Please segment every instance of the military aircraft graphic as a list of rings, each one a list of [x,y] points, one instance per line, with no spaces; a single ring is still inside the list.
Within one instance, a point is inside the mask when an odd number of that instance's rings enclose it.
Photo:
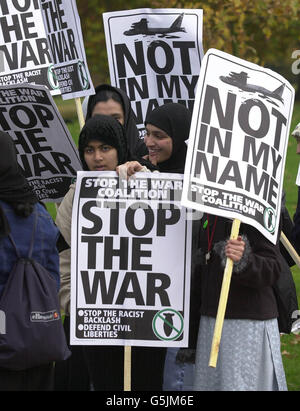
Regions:
[[[184,12],[178,16],[174,22],[172,23],[170,27],[166,28],[157,27],[155,28],[148,26],[148,19],[143,18],[138,22],[133,23],[130,29],[124,32],[124,35],[128,36],[141,35],[148,36],[159,35],[159,37],[174,38],[178,38],[178,36],[171,36],[172,33],[182,32],[186,32],[185,28],[181,27],[182,21],[184,16]]]
[[[259,97],[266,98],[271,98],[276,99],[283,103],[282,95],[284,90],[285,85],[283,84],[273,91],[271,91],[261,86],[256,85],[247,83],[247,80],[249,77],[247,73],[243,71],[239,72],[241,73],[230,72],[229,76],[220,76],[220,79],[224,82],[240,89],[241,90],[254,93],[257,92]]]

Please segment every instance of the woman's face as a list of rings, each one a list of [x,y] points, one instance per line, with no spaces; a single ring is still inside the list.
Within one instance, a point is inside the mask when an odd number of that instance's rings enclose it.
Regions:
[[[90,171],[115,171],[118,164],[118,154],[116,148],[113,147],[103,142],[96,140],[91,140],[85,148],[84,151],[84,159]]]
[[[172,153],[173,146],[173,142],[171,138],[167,133],[153,125],[148,123],[146,127],[146,135],[144,140],[149,152],[149,160],[155,165],[159,163],[163,162],[167,160],[171,157]]]
[[[95,106],[92,113],[92,116],[99,114],[105,115],[113,117],[123,125],[125,121],[123,109],[121,104],[117,102],[112,99],[110,99],[104,102],[98,102]]]

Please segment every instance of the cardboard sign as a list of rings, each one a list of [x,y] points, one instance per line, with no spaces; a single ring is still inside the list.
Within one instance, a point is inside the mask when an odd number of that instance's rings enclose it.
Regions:
[[[183,176],[178,174],[137,173],[134,178],[127,181],[120,180],[115,172],[78,172],[72,217],[71,280],[71,345],[132,345],[185,347],[188,341],[191,253],[191,220],[187,219],[187,210],[180,205]]]
[[[296,185],[300,186],[300,164],[299,164],[297,176],[296,181]]]
[[[26,85],[0,87],[0,129],[10,134],[16,146],[18,162],[32,189],[40,200],[58,202],[62,200],[78,170],[82,169],[78,153],[72,138],[63,120],[49,91],[44,86]]]
[[[14,85],[22,83],[28,83],[44,85],[51,90],[51,94],[60,94],[56,80],[52,70],[52,59],[49,50],[41,12],[38,0],[17,1],[15,0],[4,0],[0,2],[0,16],[1,20],[0,27],[0,86],[9,85]]]
[[[168,102],[180,102],[192,111],[194,102],[197,83],[203,54],[202,41],[202,23],[203,15],[202,10],[184,9],[138,9],[103,14],[106,40],[108,54],[111,84],[124,90],[131,100],[133,110],[136,115],[138,127],[143,136],[144,122],[147,112],[151,112],[156,107]]]
[[[288,139],[294,99],[294,89],[283,77],[274,72],[217,50],[210,49],[203,59],[192,122],[186,163],[182,204],[204,212],[240,220],[255,227],[273,243],[276,243],[280,216],[282,188]]]
[[[80,20],[75,0],[40,0],[41,9],[49,47],[49,51],[53,62],[53,70],[57,85],[61,92],[63,99],[67,99],[83,97],[89,95],[94,94],[94,89],[88,68],[82,34]]]

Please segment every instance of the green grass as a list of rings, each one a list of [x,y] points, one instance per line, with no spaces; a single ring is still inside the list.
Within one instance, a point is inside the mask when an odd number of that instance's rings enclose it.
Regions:
[[[282,355],[287,381],[289,391],[300,391],[300,336],[290,335],[284,335],[281,337],[282,347]],[[297,199],[297,187],[295,183],[297,175],[300,156],[296,154],[296,142],[294,138],[290,137],[288,145],[284,181],[284,189],[286,193],[286,205],[292,218],[296,209]],[[77,118],[76,106],[74,100],[63,101],[59,96],[55,98],[59,110],[63,117],[76,144],[77,144],[80,130]],[[291,127],[291,133],[300,121],[300,102],[295,104]],[[299,304],[300,306],[300,269],[295,265],[292,270],[296,286]],[[54,204],[48,203],[47,207],[54,219],[57,211]]]

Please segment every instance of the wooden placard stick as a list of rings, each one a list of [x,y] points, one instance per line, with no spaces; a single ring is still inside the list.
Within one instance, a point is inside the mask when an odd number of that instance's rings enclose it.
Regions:
[[[81,130],[85,123],[84,116],[82,108],[82,106],[80,98],[75,98],[75,102],[76,106],[77,114],[80,127],[80,131]],[[57,213],[58,207],[58,206],[55,202],[55,209]]]
[[[211,349],[210,357],[209,366],[215,368],[217,363],[219,348],[224,320],[227,303],[233,267],[233,261],[229,258],[227,258],[223,279],[220,297],[218,309],[215,326]],[[237,239],[239,232],[241,221],[236,219],[233,221],[230,239]]]
[[[78,118],[80,127],[80,131],[82,129],[85,123],[84,116],[82,108],[82,106],[80,98],[75,98],[75,101],[77,113]]]
[[[280,240],[293,259],[296,265],[300,268],[300,258],[298,254],[283,232],[281,232]]]
[[[233,261],[227,257],[227,260],[224,274],[221,292],[218,309],[214,333],[211,350],[209,365],[211,367],[216,367],[220,343],[226,308],[233,266]],[[283,232],[281,232],[280,240],[287,250],[291,256],[298,267],[300,268],[300,258],[296,251],[287,238]],[[233,222],[231,234],[231,239],[235,239],[238,237],[240,225],[240,220],[234,220]]]
[[[131,391],[131,346],[125,346],[124,349],[124,391]]]

